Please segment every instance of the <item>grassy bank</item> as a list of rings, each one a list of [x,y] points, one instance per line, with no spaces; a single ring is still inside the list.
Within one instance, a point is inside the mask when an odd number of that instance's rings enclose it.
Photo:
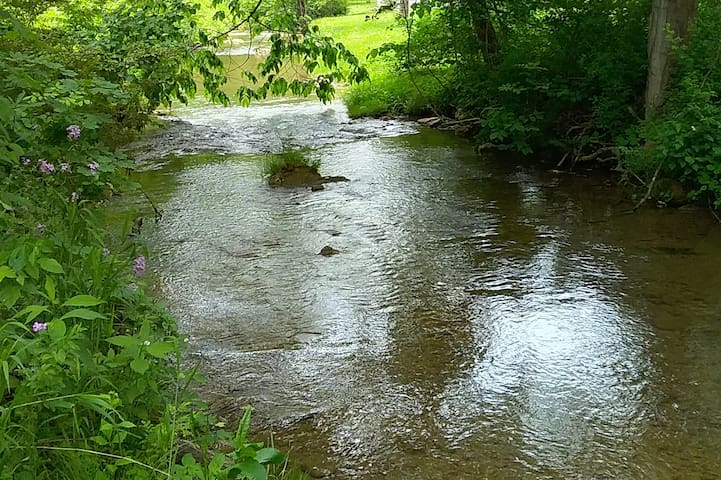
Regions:
[[[355,0],[349,3],[348,16],[324,18],[313,21],[323,33],[342,43],[360,59],[369,71],[370,81],[365,82],[342,89],[341,93],[352,117],[407,114],[414,115],[421,115],[434,112],[446,87],[442,72],[417,72],[409,73],[391,54],[382,54],[369,59],[368,54],[388,43],[402,43],[406,37],[406,24],[396,13],[388,11],[378,14],[375,1]]]

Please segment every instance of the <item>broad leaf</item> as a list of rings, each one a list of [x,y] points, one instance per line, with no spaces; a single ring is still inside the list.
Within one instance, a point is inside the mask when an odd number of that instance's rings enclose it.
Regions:
[[[61,265],[55,259],[43,257],[38,260],[39,267],[44,270],[51,273],[59,274],[63,274],[64,271]]]
[[[175,347],[172,343],[166,342],[158,342],[152,344],[146,348],[147,352],[154,357],[159,358],[164,358],[168,354],[175,351]]]
[[[78,318],[87,320],[102,319],[106,319],[105,315],[104,315],[92,310],[81,308],[72,310],[61,317],[61,320],[72,318]]]
[[[90,295],[76,295],[65,302],[62,306],[81,307],[85,307],[96,306],[101,304],[105,302]]]

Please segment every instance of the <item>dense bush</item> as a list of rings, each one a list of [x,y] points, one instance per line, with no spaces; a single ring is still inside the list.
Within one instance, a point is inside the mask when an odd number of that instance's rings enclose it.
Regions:
[[[634,171],[627,177],[650,182],[660,163],[663,176],[679,179],[688,185],[694,196],[710,191],[718,201],[721,188],[718,148],[719,96],[721,71],[718,39],[721,34],[721,8],[717,2],[701,2],[690,45],[677,47],[679,58],[666,105],[659,114],[644,122],[644,93],[647,71],[647,36],[651,2],[647,0],[588,2],[584,0],[562,1],[493,2],[461,0],[423,0],[408,19],[398,19],[409,34],[407,40],[385,45],[373,53],[407,76],[415,71],[420,81],[405,85],[392,78],[375,83],[375,87],[353,86],[346,97],[351,111],[376,114],[410,112],[405,106],[422,91],[435,100],[434,111],[450,115],[479,118],[478,143],[508,147],[527,154],[537,150],[558,152],[559,158],[565,155],[568,165],[587,160],[613,160],[612,165]],[[436,77],[443,79],[444,88],[439,92]]]
[[[308,0],[306,6],[306,13],[311,18],[331,17],[335,16],[346,15],[348,8],[348,0]]]
[[[668,100],[661,111],[632,129],[626,144],[626,165],[637,175],[651,180],[658,170],[660,176],[677,179],[686,185],[693,200],[707,198],[715,203],[715,207],[721,207],[721,52],[717,39],[721,31],[721,4],[705,2],[700,5],[700,9],[691,43],[686,46],[678,46],[679,56],[678,66]]]

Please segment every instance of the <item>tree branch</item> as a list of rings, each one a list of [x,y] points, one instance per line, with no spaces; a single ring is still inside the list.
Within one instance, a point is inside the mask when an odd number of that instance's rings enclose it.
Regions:
[[[649,183],[647,191],[643,198],[637,203],[633,209],[633,212],[636,212],[641,205],[647,201],[651,194],[654,185],[660,171],[663,165],[663,161],[659,163],[659,164],[650,183]]]
[[[208,41],[212,42],[232,32],[240,27],[247,22],[249,22],[256,13],[260,7],[264,0],[258,0],[256,5],[244,19],[224,32],[213,37]],[[194,51],[202,47],[204,45],[198,44],[191,49]]]

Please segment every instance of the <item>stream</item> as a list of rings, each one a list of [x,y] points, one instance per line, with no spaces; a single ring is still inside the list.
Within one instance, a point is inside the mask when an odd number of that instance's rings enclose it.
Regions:
[[[134,176],[164,214],[156,225],[143,195],[125,198],[125,206],[147,215],[142,239],[150,246],[149,268],[154,274],[157,291],[177,317],[181,332],[189,337],[188,362],[199,362],[207,380],[201,393],[219,412],[232,417],[246,404],[254,405],[254,424],[318,477],[367,480],[518,479],[712,479],[721,476],[721,228],[706,210],[689,207],[670,209],[645,208],[628,215],[633,205],[611,175],[586,171],[560,174],[535,161],[477,155],[470,144],[450,133],[421,128],[412,122],[348,118],[343,104],[285,100],[246,108],[199,105],[178,110],[169,127],[138,149],[139,172]],[[326,185],[324,190],[270,188],[260,175],[263,159],[289,149],[301,149],[308,158],[321,160],[321,174],[346,176],[352,181]],[[317,255],[326,244],[341,252],[331,257]]]

